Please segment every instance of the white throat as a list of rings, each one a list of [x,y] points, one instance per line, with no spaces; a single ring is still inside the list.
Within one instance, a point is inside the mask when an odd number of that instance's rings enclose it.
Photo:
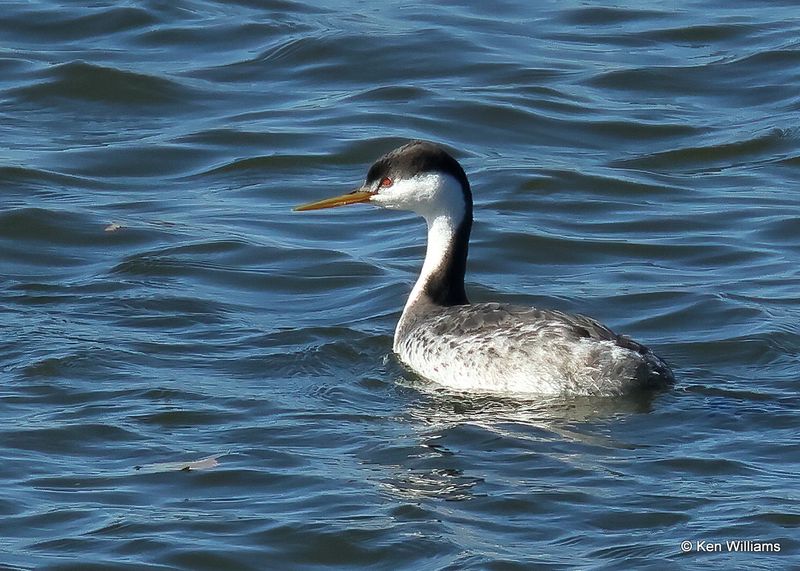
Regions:
[[[437,273],[443,266],[447,254],[455,238],[456,229],[460,220],[455,220],[449,215],[440,215],[431,220],[426,220],[428,225],[426,254],[421,271],[405,305],[403,312],[404,316],[414,304],[422,297],[425,286],[433,274]]]
[[[395,332],[395,344],[398,339],[398,332],[413,313],[416,305],[425,298],[425,289],[432,276],[441,271],[454,245],[458,228],[466,214],[466,208],[463,191],[459,182],[451,176],[440,173],[426,173],[409,179],[397,181],[391,189],[386,192],[382,191],[370,201],[387,208],[413,211],[425,218],[428,227],[426,255],[420,274],[409,296]]]

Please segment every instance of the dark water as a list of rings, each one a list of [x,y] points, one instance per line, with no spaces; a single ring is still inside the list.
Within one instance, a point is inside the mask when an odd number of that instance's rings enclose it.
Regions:
[[[0,568],[261,569],[373,567],[387,569],[782,569],[800,565],[800,488],[798,477],[800,410],[800,12],[794,2],[623,2],[607,8],[590,2],[408,3],[249,1],[42,2],[4,2],[0,42]],[[652,346],[675,366],[677,387],[649,398],[524,401],[449,394],[409,376],[391,357],[391,332],[423,254],[423,225],[413,216],[358,207],[318,214],[293,214],[291,206],[351,188],[374,158],[410,138],[434,139],[455,149],[472,179],[478,209],[467,286],[474,301],[501,300],[585,312]],[[729,552],[728,539],[778,543],[780,553]],[[701,541],[721,544],[722,553],[697,553]]]

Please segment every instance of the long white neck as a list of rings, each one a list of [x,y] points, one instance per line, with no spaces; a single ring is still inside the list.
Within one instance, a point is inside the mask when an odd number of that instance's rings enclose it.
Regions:
[[[435,276],[441,275],[452,254],[453,247],[456,236],[456,222],[449,216],[444,214],[427,221],[428,225],[426,255],[418,278],[410,294],[403,311],[404,315],[408,312],[409,308],[426,296],[426,286],[431,283]]]
[[[434,172],[420,174],[408,179],[397,180],[392,187],[375,195],[370,201],[387,208],[411,210],[425,218],[428,227],[426,256],[419,276],[406,303],[395,333],[395,346],[403,330],[432,307],[446,307],[468,303],[464,287],[468,244],[472,223],[472,206],[468,183],[465,190],[460,181],[448,174]]]
[[[471,225],[461,220],[454,220],[451,215],[443,214],[427,219],[428,230],[426,256],[419,276],[407,300],[394,334],[394,346],[396,352],[405,332],[412,326],[416,319],[420,318],[433,307],[465,304],[468,303],[464,289],[464,271],[466,259],[467,242]]]

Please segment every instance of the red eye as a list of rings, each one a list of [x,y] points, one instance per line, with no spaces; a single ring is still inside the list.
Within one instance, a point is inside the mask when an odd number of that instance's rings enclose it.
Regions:
[[[393,182],[393,180],[392,179],[388,177],[384,177],[380,182],[380,187],[384,187],[384,188],[392,186]]]

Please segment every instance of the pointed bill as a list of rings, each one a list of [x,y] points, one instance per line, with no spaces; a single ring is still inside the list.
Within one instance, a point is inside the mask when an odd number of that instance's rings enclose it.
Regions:
[[[369,191],[359,189],[346,194],[305,204],[295,207],[293,211],[306,211],[331,208],[353,204],[368,202],[374,193]]]

